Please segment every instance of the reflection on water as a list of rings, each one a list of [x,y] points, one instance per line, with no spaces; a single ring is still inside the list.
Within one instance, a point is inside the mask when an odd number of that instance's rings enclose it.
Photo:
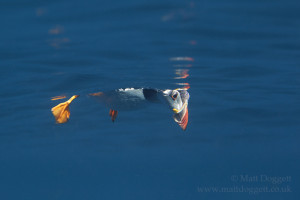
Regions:
[[[58,36],[66,32],[65,31],[65,27],[59,24],[53,24],[48,30],[48,34],[49,34],[51,38],[47,39],[46,41],[48,45],[57,49],[62,47],[67,44],[71,42],[70,41],[69,37],[63,36]],[[43,18],[41,17],[48,13],[48,10],[45,8],[39,7],[41,8],[37,8],[35,11],[37,18]]]
[[[175,75],[174,79],[183,80],[185,80],[185,82],[177,82],[176,85],[177,85],[184,89],[189,89],[190,87],[190,85],[188,81],[187,83],[187,79],[190,75],[189,73],[191,66],[192,68],[192,64],[186,64],[182,63],[184,64],[173,64],[173,66],[175,69]],[[190,62],[194,62],[194,58],[190,57],[173,57],[169,59],[171,60],[169,61],[180,62],[185,61]]]
[[[176,83],[176,85],[181,86],[183,86],[180,88],[187,89],[187,91],[190,87],[190,84],[188,83]]]
[[[48,11],[44,8],[37,8],[36,11],[36,16],[40,17],[41,16],[45,15],[47,12]]]
[[[176,9],[166,14],[161,17],[161,21],[166,22],[178,19],[182,19],[185,20],[192,18],[194,16],[194,12],[193,10],[195,7],[195,5],[194,1],[190,1],[192,2],[189,2],[184,6],[182,8]]]
[[[58,25],[54,27],[50,29],[49,29],[48,33],[51,35],[55,35],[62,34],[64,31],[64,27],[60,25]]]
[[[70,41],[70,39],[68,38],[53,38],[55,39],[51,39],[47,40],[48,44],[53,47],[56,48],[60,48],[64,45],[69,43]]]
[[[59,48],[66,44],[70,42],[70,39],[67,37],[54,37],[56,38],[52,38],[48,40],[47,41],[49,45],[55,48]],[[64,27],[60,25],[56,25],[55,27],[49,29],[48,31],[49,35],[53,35],[57,36],[63,34],[65,31]]]
[[[188,71],[189,73],[189,69],[176,69],[175,72],[176,76],[177,75],[179,76],[174,78],[175,79],[184,79],[188,77],[189,76]]]
[[[169,59],[171,60],[169,61],[192,61],[193,63],[194,59],[191,57],[173,57]]]
[[[191,45],[196,45],[197,43],[197,41],[195,40],[190,40],[189,43]]]
[[[66,98],[66,96],[54,96],[56,97],[52,97],[51,100],[54,100],[52,101],[57,100],[58,100]]]

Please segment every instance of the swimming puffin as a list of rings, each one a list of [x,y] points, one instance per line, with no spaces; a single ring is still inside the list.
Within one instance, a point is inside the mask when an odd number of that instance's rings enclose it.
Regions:
[[[123,89],[118,89],[106,92],[98,92],[89,94],[89,96],[94,98],[100,102],[104,104],[110,109],[109,114],[113,123],[116,119],[119,111],[132,110],[142,108],[149,103],[166,103],[174,113],[173,116],[174,121],[183,129],[181,130],[186,130],[188,122],[188,106],[189,94],[187,90],[181,88],[172,90],[168,89],[163,90],[159,89],[145,88],[127,88]],[[57,123],[63,123],[67,122],[70,116],[69,106],[71,102],[80,95],[73,95],[69,100],[54,107],[51,110],[55,118]]]

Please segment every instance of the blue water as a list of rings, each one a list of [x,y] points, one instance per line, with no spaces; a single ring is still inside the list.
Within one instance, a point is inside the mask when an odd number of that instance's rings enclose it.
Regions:
[[[299,199],[300,115],[300,1],[222,0],[164,0],[98,1],[94,0],[76,1],[1,0],[0,5],[0,80],[1,84],[0,115],[0,199],[60,199],[236,199]],[[120,113],[115,123],[110,122],[107,109],[85,96],[90,92],[104,91],[124,87],[149,87],[167,89],[181,88],[183,83],[190,86],[189,121],[187,131],[183,132],[173,120],[171,111],[161,106],[154,106],[136,111]],[[55,124],[50,108],[65,100],[51,101],[51,97],[61,95],[69,97],[75,94],[82,95],[71,104],[71,117],[68,123],[61,125]],[[221,192],[200,192],[203,187],[249,188],[249,191]],[[261,179],[244,180],[246,175],[256,177],[263,175],[270,177],[291,177],[284,182],[275,184]],[[276,192],[257,191],[263,187],[274,188]],[[292,189],[286,192],[278,191],[281,187]]]

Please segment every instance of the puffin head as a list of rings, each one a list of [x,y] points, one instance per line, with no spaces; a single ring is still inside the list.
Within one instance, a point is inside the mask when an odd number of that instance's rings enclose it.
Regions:
[[[163,91],[163,94],[168,104],[174,113],[173,118],[179,125],[185,131],[188,123],[188,106],[189,94],[187,90],[185,89],[180,89],[170,90],[168,89]]]

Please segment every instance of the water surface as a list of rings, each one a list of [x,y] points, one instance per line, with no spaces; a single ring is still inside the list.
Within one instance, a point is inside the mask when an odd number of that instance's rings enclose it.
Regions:
[[[0,184],[1,198],[6,199],[201,199],[295,199],[299,198],[299,169],[300,95],[299,90],[300,78],[300,5],[298,1],[260,1],[256,0],[202,1],[175,0],[157,1],[121,1],[105,2],[92,0],[82,1],[39,1],[5,0],[0,2],[1,30],[0,55],[1,85]],[[173,88],[190,86],[189,127],[184,133],[173,120],[171,111],[162,106],[154,106],[136,111],[120,113],[115,123],[111,123],[107,109],[85,96],[88,92],[104,91],[122,87],[134,87]],[[50,108],[62,101],[51,101],[51,96],[64,95],[69,97],[74,94],[82,95],[72,103],[70,122],[62,125],[55,124]],[[290,187],[293,192],[262,192],[255,194],[248,192],[200,192],[198,188],[211,186],[232,188],[237,187],[261,188]],[[253,182],[235,181],[231,177],[241,175],[282,177],[291,176],[291,181],[279,184],[260,181]]]

